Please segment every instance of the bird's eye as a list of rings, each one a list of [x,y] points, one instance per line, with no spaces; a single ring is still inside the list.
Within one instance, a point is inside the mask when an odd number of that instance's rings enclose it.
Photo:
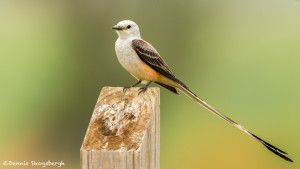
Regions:
[[[128,29],[131,28],[131,25],[128,25],[127,27]]]

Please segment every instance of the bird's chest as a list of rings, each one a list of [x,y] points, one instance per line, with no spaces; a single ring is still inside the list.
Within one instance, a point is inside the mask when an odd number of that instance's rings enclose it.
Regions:
[[[119,61],[122,66],[132,75],[137,79],[139,80],[152,81],[156,79],[158,75],[158,73],[151,68],[145,63],[143,62],[134,50],[131,45],[131,41],[121,41],[119,38],[116,42],[115,47],[116,53]]]
[[[128,71],[133,74],[135,74],[135,71],[137,71],[137,68],[142,64],[140,59],[139,57],[133,49],[130,42],[128,41],[124,41],[118,40],[115,45],[115,49],[116,51],[117,57],[121,65]]]

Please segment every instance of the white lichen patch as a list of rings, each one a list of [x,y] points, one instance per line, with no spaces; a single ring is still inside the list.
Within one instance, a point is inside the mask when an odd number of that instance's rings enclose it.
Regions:
[[[122,151],[126,151],[127,148],[123,145],[125,144],[123,142],[120,146],[120,148],[116,151],[124,152]]]
[[[140,114],[141,110],[143,106],[141,107],[139,107],[138,100],[134,100],[131,105],[127,106],[125,110],[124,111],[125,113],[129,114],[134,118],[130,119],[135,122],[136,122]]]
[[[108,143],[107,141],[103,147],[102,145],[102,149],[106,149],[108,145]]]
[[[97,107],[96,110],[97,112],[101,112],[108,107],[110,106],[108,104],[104,104],[104,105]]]

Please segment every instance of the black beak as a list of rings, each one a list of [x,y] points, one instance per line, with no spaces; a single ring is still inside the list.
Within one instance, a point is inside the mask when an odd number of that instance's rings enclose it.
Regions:
[[[122,30],[122,27],[116,25],[111,28],[117,30]]]

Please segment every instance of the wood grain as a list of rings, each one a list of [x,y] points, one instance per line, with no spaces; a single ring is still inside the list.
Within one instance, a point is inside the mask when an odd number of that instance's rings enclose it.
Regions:
[[[159,88],[150,88],[144,93],[138,94],[138,88],[130,88],[124,95],[123,88],[117,87],[104,87],[101,92],[92,115],[80,152],[81,152],[81,169],[160,169],[160,109]]]

